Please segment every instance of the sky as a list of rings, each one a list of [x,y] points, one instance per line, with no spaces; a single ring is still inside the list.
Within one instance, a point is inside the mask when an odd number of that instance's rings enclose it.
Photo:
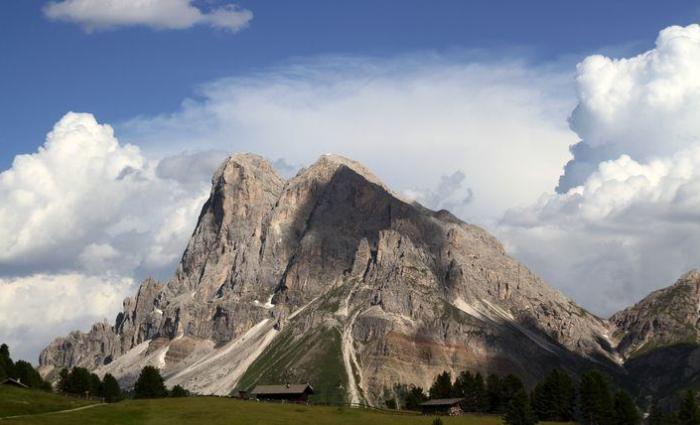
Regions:
[[[698,266],[700,195],[700,147],[700,26],[700,4],[696,1],[649,2],[475,1],[315,1],[57,0],[1,0],[0,5],[0,340],[8,341],[18,356],[36,362],[39,350],[57,336],[105,318],[111,323],[123,300],[149,274],[165,281],[173,272],[209,190],[211,173],[228,153],[247,151],[263,154],[288,178],[326,152],[340,153],[364,163],[397,192],[433,208],[446,208],[496,234],[509,252],[583,306],[604,318]]]

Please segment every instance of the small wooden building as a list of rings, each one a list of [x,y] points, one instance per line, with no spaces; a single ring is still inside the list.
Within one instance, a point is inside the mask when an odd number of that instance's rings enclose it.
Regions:
[[[430,400],[421,404],[420,405],[423,415],[452,416],[458,416],[464,413],[460,405],[464,398],[450,398],[448,399],[436,399]]]
[[[13,387],[24,388],[29,388],[28,386],[24,384],[18,379],[10,378],[0,381],[0,385],[15,386]]]
[[[268,385],[257,385],[250,393],[251,397],[260,400],[299,402],[307,402],[309,395],[315,394],[313,388],[309,383],[305,384]]]

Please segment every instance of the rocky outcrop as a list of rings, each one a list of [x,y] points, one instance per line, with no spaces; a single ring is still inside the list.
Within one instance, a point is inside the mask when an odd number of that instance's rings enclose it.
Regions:
[[[679,343],[694,343],[700,341],[700,330],[698,326],[700,322],[700,271],[692,270],[679,278],[673,285],[653,292],[635,305],[613,315],[610,320],[615,326],[615,337],[619,340],[618,349],[624,356],[629,357],[650,351],[656,348]]]
[[[463,222],[446,211],[435,212],[397,197],[360,163],[328,154],[287,182],[263,158],[249,154],[231,156],[214,175],[211,194],[174,277],[164,284],[149,280],[143,283],[135,299],[127,299],[114,325],[98,324],[88,334],[75,333],[55,341],[41,353],[41,371],[49,376],[60,368],[81,365],[101,373],[111,372],[128,385],[145,363],[160,367],[169,385],[180,384],[196,392],[222,394],[264,381],[269,383],[293,378],[312,382],[324,397],[379,404],[396,382],[426,386],[437,372],[468,369],[499,373],[517,373],[531,383],[555,365],[574,372],[592,365],[619,372],[619,359],[607,337],[608,323],[586,312],[506,254],[500,243],[483,229]]]
[[[685,389],[696,388],[700,385],[700,334],[698,327],[700,316],[700,272],[692,270],[679,278],[673,285],[653,292],[636,304],[612,316],[610,320],[615,327],[614,337],[619,341],[618,350],[625,358],[625,368],[627,372],[626,386],[641,400],[651,397],[672,403],[673,397]]]

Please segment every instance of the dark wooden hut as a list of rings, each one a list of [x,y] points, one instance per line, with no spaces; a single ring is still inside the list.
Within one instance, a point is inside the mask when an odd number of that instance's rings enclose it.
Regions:
[[[310,395],[314,394],[313,387],[309,384],[287,384],[285,385],[257,385],[250,393],[251,397],[260,400],[298,402],[307,402]]]

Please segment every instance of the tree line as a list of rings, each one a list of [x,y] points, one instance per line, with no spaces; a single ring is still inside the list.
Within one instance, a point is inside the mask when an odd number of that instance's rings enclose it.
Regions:
[[[189,396],[189,392],[179,385],[175,385],[172,389],[168,390],[158,368],[151,366],[145,366],[141,371],[131,393],[124,393],[115,377],[108,373],[100,380],[99,376],[90,372],[85,368],[75,367],[70,370],[62,369],[57,387],[58,391],[66,394],[101,397],[107,402],[116,402],[128,397],[132,397],[136,399],[144,399],[174,397],[184,397]]]
[[[540,421],[578,422],[583,425],[639,425],[642,420],[642,415],[629,394],[625,390],[614,388],[608,377],[597,371],[591,371],[583,374],[577,382],[568,374],[558,369],[554,369],[528,393],[520,377],[511,374],[504,377],[492,374],[485,377],[479,373],[462,372],[453,380],[450,372],[444,372],[438,375],[426,393],[421,387],[397,387],[402,401],[402,407],[411,410],[418,410],[421,403],[430,399],[453,398],[462,398],[461,407],[465,412],[496,414],[502,415],[505,423],[509,425],[533,425]],[[396,402],[392,400],[386,406],[396,408]],[[694,422],[682,422],[681,425],[700,425]],[[666,424],[664,416],[664,422],[655,423],[650,425]]]
[[[169,390],[165,386],[164,381],[158,369],[152,366],[146,366],[141,371],[132,391],[128,393],[122,390],[116,378],[108,373],[101,378],[87,369],[80,367],[74,367],[69,370],[65,368],[60,371],[56,391],[64,394],[83,397],[97,397],[102,398],[107,402],[116,402],[128,397],[140,399],[147,398],[174,397],[182,397],[189,396],[189,392],[178,384]],[[51,383],[44,380],[35,368],[28,362],[22,360],[12,361],[8,344],[0,344],[0,383],[10,377],[31,388],[47,391],[54,391]]]
[[[27,386],[33,388],[48,391],[52,391],[52,385],[43,379],[38,372],[30,363],[23,360],[13,361],[11,357],[9,348],[7,344],[2,344],[0,347],[0,381],[10,378],[14,379]]]

